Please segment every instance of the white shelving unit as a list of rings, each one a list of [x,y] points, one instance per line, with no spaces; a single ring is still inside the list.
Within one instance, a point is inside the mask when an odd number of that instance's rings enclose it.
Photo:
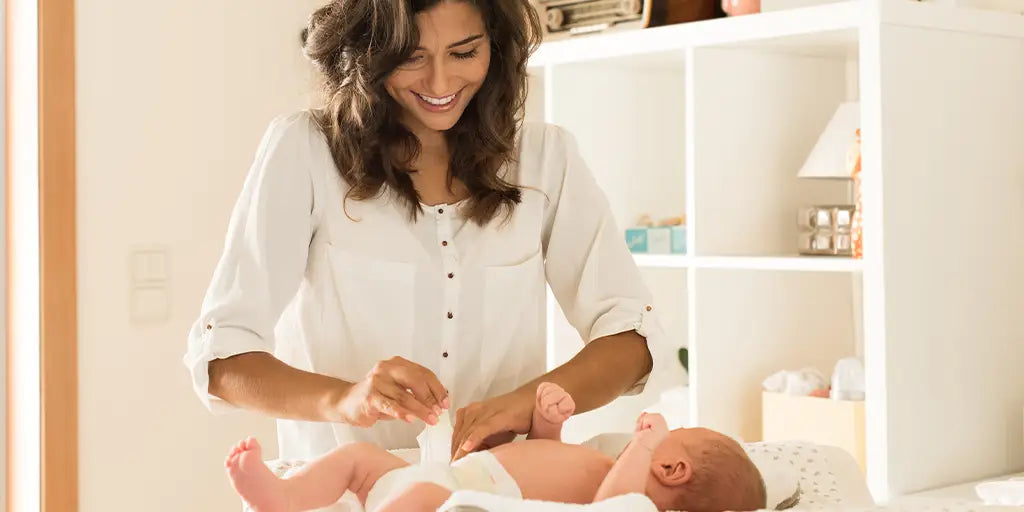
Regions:
[[[864,266],[861,260],[842,258],[812,258],[800,256],[716,256],[694,257],[687,255],[635,254],[634,258],[639,268],[679,268],[716,269],[777,270],[818,272],[860,272]]]
[[[1024,400],[1024,324],[1017,319],[1024,304],[1024,228],[1024,149],[1024,16],[904,0],[854,0],[805,8],[544,43],[532,59],[527,118],[560,124],[573,133],[623,228],[645,213],[657,218],[687,214],[688,255],[636,255],[636,260],[654,294],[672,347],[690,347],[689,424],[712,427],[752,441],[760,437],[760,383],[777,370],[815,366],[828,376],[838,358],[859,354],[867,368],[867,478],[878,500],[1024,468],[1020,410]],[[796,256],[796,212],[799,206],[848,201],[847,184],[795,178],[798,169],[838,104],[860,100],[863,138],[865,253],[864,260]],[[602,430],[630,428],[635,414],[658,399],[659,388],[572,420],[567,431],[582,438]],[[579,348],[578,336],[551,303],[549,326],[551,364],[561,363]],[[678,384],[688,383],[677,364]]]

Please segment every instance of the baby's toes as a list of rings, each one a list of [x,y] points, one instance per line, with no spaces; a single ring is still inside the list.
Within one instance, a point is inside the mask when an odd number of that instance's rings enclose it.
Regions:
[[[575,409],[575,404],[570,395],[566,395],[563,399],[558,402],[557,406],[559,413],[567,416],[572,414]]]
[[[245,440],[246,447],[246,451],[253,452],[254,457],[258,459],[261,458],[261,452],[262,448],[259,442],[255,438],[251,437]]]
[[[560,413],[559,408],[557,403],[551,403],[546,406],[543,410],[543,414],[544,418],[551,422],[556,423],[561,422],[565,417]]]
[[[549,392],[549,388],[548,383],[541,383],[537,389],[536,398],[536,402],[539,404],[545,403],[547,401],[545,399]]]

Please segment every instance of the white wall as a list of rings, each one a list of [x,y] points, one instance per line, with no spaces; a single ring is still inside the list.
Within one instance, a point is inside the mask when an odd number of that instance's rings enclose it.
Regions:
[[[161,1],[85,0],[77,2],[78,215],[80,348],[80,447],[81,511],[88,512],[214,510],[240,510],[221,468],[229,444],[251,433],[275,446],[273,423],[247,414],[212,417],[195,398],[182,362],[187,328],[195,316],[221,247],[228,217],[263,130],[274,115],[306,107],[311,74],[299,50],[299,32],[319,0],[223,2],[200,0]],[[138,245],[167,247],[169,258],[169,320],[138,326],[129,319],[129,253]]]

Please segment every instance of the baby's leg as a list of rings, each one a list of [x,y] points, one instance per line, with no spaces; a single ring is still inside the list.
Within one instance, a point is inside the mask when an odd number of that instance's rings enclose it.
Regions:
[[[575,409],[575,404],[571,396],[562,388],[554,383],[544,382],[537,387],[537,397],[534,410],[531,429],[527,439],[546,439],[560,441],[562,425],[573,413]]]
[[[401,493],[387,501],[379,508],[378,512],[434,512],[450,498],[452,492],[437,484],[426,482],[421,482],[412,485]]]
[[[255,512],[296,512],[326,507],[338,501],[347,489],[353,491],[363,504],[374,483],[386,472],[409,465],[401,459],[376,446],[364,443],[355,443],[342,446],[311,462],[293,476],[286,479],[277,478],[262,461],[260,444],[250,437],[234,448],[226,462],[229,476],[235,489]]]

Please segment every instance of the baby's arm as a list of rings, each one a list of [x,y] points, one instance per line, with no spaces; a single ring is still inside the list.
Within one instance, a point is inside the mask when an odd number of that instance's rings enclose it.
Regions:
[[[668,435],[667,424],[661,415],[644,413],[638,419],[633,439],[620,455],[600,486],[594,499],[595,502],[630,493],[646,494],[646,486],[649,478],[653,452]]]

